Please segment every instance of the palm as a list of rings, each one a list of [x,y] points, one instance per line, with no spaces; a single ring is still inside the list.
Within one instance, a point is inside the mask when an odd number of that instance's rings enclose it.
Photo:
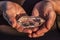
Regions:
[[[36,30],[37,31],[29,35],[31,37],[37,37],[42,36],[47,32],[50,30],[54,23],[56,16],[56,15],[53,9],[51,4],[50,3],[46,3],[49,5],[44,6],[40,6],[43,5],[43,1],[42,3],[40,2],[36,4],[32,12],[33,17],[34,16],[38,16],[42,17],[46,20],[44,24],[43,24],[41,28],[38,27],[38,31]],[[48,7],[48,8],[47,9],[47,7]],[[43,8],[44,8],[44,9],[43,10]]]

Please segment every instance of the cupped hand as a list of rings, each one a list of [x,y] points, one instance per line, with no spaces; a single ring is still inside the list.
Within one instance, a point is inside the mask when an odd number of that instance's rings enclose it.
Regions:
[[[50,3],[47,3],[48,5],[45,6],[43,5],[43,2],[40,2],[35,5],[35,7],[33,8],[33,11],[32,11],[32,16],[39,16],[45,19],[45,23],[41,26],[42,27],[34,28],[37,29],[35,32],[32,31],[32,33],[31,34],[29,34],[29,37],[31,37],[32,38],[33,37],[33,38],[40,37],[40,36],[43,36],[46,32],[48,32],[52,27],[55,21],[56,18],[56,15],[54,10],[52,6]],[[34,29],[33,30],[34,30]]]
[[[42,36],[47,32],[50,30],[53,25],[55,21],[56,15],[54,9],[53,9],[51,4],[49,4],[45,6],[44,6],[42,2],[38,2],[40,3],[37,3],[33,9],[32,14],[32,16],[39,16],[45,19],[45,23],[40,27],[32,28],[33,29],[28,28],[24,28],[18,24],[15,18],[13,18],[11,19],[12,25],[18,32],[21,32],[28,33],[28,36],[32,38],[33,36],[33,38]],[[25,11],[21,6],[19,10],[21,11],[19,12],[17,10],[17,13],[19,13],[18,15],[20,15],[20,13],[22,14],[23,13],[27,13]],[[17,9],[17,8],[16,7],[16,9]],[[21,10],[21,8],[22,8],[22,9]],[[16,16],[15,15],[15,17],[16,17]]]
[[[18,32],[31,33],[33,31],[29,31],[32,29],[28,29],[24,28],[19,24],[18,25],[17,18],[18,17],[22,16],[22,14],[25,15],[26,13],[26,12],[21,5],[19,5],[16,3],[8,1],[5,2],[8,4],[5,5],[4,3],[4,7],[6,7],[6,11],[4,8],[4,12],[6,12],[6,15],[5,13],[4,17],[12,27],[13,28],[17,30]],[[4,2],[3,0],[2,4]],[[3,7],[2,6],[2,8],[3,8]]]

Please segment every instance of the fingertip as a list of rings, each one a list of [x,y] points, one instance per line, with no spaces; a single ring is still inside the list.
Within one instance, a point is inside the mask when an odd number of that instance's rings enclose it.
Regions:
[[[24,33],[28,33],[31,34],[32,32],[32,30],[28,29],[24,29],[23,31]]]
[[[34,8],[32,12],[32,16],[39,16],[39,14],[38,9]]]
[[[32,34],[27,35],[31,38],[32,38]]]
[[[18,32],[23,32],[24,28],[20,27],[18,28],[16,28]]]
[[[42,32],[37,32],[36,34],[39,36],[37,37],[42,36],[45,34]]]
[[[37,36],[38,35],[34,33],[33,36],[33,38],[36,38]]]
[[[12,24],[12,27],[15,28],[16,28],[16,24]]]
[[[38,30],[38,28],[34,28],[33,31],[34,32]]]

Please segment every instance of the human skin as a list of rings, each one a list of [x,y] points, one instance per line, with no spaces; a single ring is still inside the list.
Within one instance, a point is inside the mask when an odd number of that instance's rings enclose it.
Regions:
[[[22,5],[19,5],[13,2],[7,1],[0,1],[0,10],[4,12],[2,14],[5,20],[7,20],[7,21],[11,26],[17,30],[17,31],[22,32],[24,28],[23,28],[17,23],[16,16],[20,16],[22,14],[26,14],[25,10],[20,6]],[[25,32],[25,31],[24,30],[24,32]]]
[[[42,28],[38,29],[39,30],[34,33],[32,33],[28,36],[30,37],[34,37],[33,38],[42,36],[52,28],[56,18],[56,14],[60,15],[60,0],[45,0],[38,2],[34,7],[32,13],[32,15],[39,16],[45,18],[45,20],[48,20],[44,23],[46,24],[43,24]],[[39,27],[38,26],[38,28],[39,28]],[[33,31],[32,30],[32,32],[33,32]]]
[[[5,1],[10,1],[15,2],[21,5],[23,5],[26,0],[2,0]]]
[[[39,29],[39,27],[37,28],[33,28],[33,30],[29,29],[24,29],[23,33],[24,32],[29,34],[27,35],[32,38],[33,36],[33,38],[42,36],[47,32],[50,30],[54,23],[55,21],[56,15],[55,11],[56,12],[59,14],[60,14],[60,10],[59,5],[60,7],[59,3],[60,5],[59,1],[55,0],[56,1],[48,0],[46,0],[50,2],[47,2],[43,0],[43,1],[40,2],[35,5],[32,12],[32,16],[39,16],[43,17],[46,21],[42,27],[42,28]],[[18,31],[21,32],[21,28],[17,28]],[[13,22],[12,24],[14,24]],[[45,5],[45,3],[46,3],[46,4]],[[13,19],[12,18],[12,20],[13,20]],[[18,26],[17,25],[17,27],[18,27]],[[37,30],[38,30],[38,31],[37,32]],[[34,32],[34,33],[33,34],[33,32]]]
[[[58,12],[56,14],[60,15],[60,0],[46,0],[49,1],[51,3],[53,8],[55,12]]]
[[[32,13],[33,16],[38,16],[42,17],[47,21],[43,24],[42,28],[38,29],[38,31],[34,32],[35,31],[31,31],[35,33],[33,33],[29,34],[29,37],[33,37],[33,38],[42,36],[47,32],[50,30],[54,23],[56,18],[56,15],[55,10],[52,5],[51,2],[43,1],[42,1],[38,3],[34,6]],[[38,26],[38,28],[39,28],[39,27]]]

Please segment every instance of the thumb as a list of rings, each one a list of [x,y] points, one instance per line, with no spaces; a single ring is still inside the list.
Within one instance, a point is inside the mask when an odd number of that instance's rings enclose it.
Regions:
[[[32,12],[32,16],[39,16],[39,12],[38,9],[34,8]]]

